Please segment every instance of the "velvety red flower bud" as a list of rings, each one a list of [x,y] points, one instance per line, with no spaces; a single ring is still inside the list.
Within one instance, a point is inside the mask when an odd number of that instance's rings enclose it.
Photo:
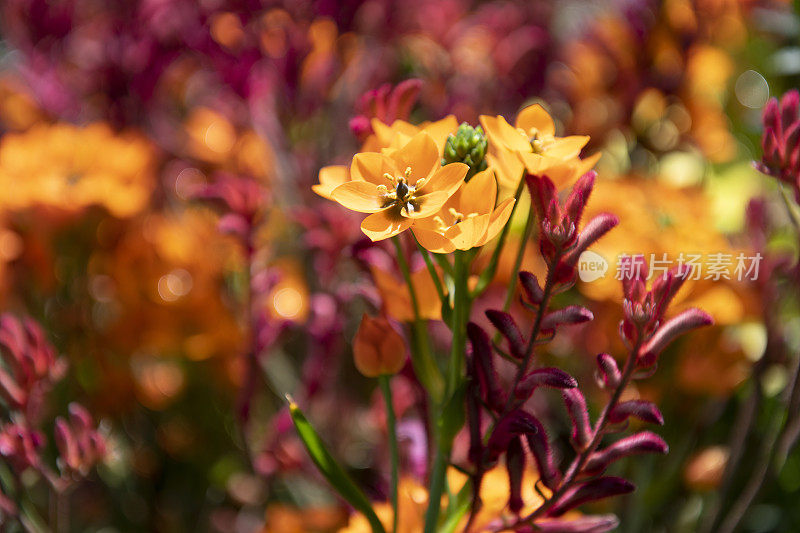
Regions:
[[[587,406],[583,394],[576,388],[561,391],[573,428],[572,433],[572,441],[577,450],[584,451],[591,440],[592,430],[589,420]]]
[[[613,389],[619,386],[622,376],[615,359],[610,354],[602,353],[597,355],[597,361],[598,367],[602,381],[600,382],[604,387]]]
[[[517,359],[521,360],[524,358],[527,347],[522,335],[513,318],[509,313],[498,310],[488,310],[484,313],[498,331],[507,341],[511,355]]]
[[[577,387],[578,383],[574,378],[565,372],[557,368],[540,368],[530,372],[521,379],[519,384],[514,392],[516,398],[522,401],[527,400],[538,387],[542,386],[561,389],[568,389]]]
[[[604,533],[615,530],[619,525],[619,519],[613,514],[604,515],[586,516],[568,521],[547,519],[536,522],[536,529],[531,528],[525,531],[545,533]],[[516,530],[519,533],[523,530]]]
[[[27,416],[35,418],[35,411],[42,397],[52,384],[62,378],[66,369],[66,360],[57,358],[54,348],[50,345],[39,325],[30,319],[21,320],[10,314],[3,314],[0,318],[0,356],[4,364],[0,366],[0,395],[11,409],[24,411]]]
[[[0,428],[0,456],[4,457],[18,473],[22,472],[29,467],[38,465],[40,461],[39,450],[43,443],[43,439],[40,433],[22,424],[14,423],[9,423]]]
[[[609,414],[609,421],[613,423],[622,423],[630,417],[634,417],[646,422],[663,426],[664,422],[663,416],[658,408],[654,403],[643,400],[630,400],[617,404]]]
[[[105,456],[106,450],[105,439],[95,428],[93,419],[87,410],[77,403],[70,403],[69,408],[69,421],[59,417],[55,420],[55,439],[59,454],[60,464],[64,469],[84,475]]]
[[[395,331],[387,319],[380,317],[374,318],[364,314],[360,325],[353,341],[353,349],[355,365],[362,374],[368,377],[377,377],[383,375],[394,375],[402,369],[406,361],[406,346],[403,337]]]
[[[542,332],[547,332],[555,330],[558,326],[565,325],[577,325],[594,319],[593,314],[587,309],[581,306],[571,305],[564,308],[551,312],[544,316],[541,325]]]
[[[582,483],[576,485],[567,490],[547,512],[548,516],[560,516],[569,510],[585,503],[632,492],[636,488],[633,484],[622,478],[609,476],[598,478]]]
[[[493,355],[489,338],[485,331],[471,321],[467,326],[467,333],[472,350],[469,362],[471,363],[469,370],[471,376],[475,381],[481,396],[486,403],[493,408],[502,409],[505,403],[505,395],[499,387],[497,376],[493,361]]]
[[[544,293],[536,276],[528,271],[521,271],[518,275],[520,283],[526,295],[529,302],[535,305],[539,305],[544,299]]]
[[[666,454],[669,450],[667,443],[659,436],[653,433],[645,431],[624,438],[603,449],[593,453],[586,462],[585,469],[588,473],[596,474],[601,472],[607,468],[611,463],[625,457],[636,454],[655,453]]]
[[[575,246],[568,252],[563,261],[566,264],[572,266],[576,265],[582,253],[609,231],[619,224],[619,220],[616,215],[602,213],[592,218],[583,228],[580,232]]]
[[[691,330],[696,328],[713,324],[713,319],[706,313],[698,309],[693,308],[685,311],[676,316],[659,326],[657,330],[641,349],[637,363],[644,367],[648,367],[654,364],[662,350],[677,337]]]

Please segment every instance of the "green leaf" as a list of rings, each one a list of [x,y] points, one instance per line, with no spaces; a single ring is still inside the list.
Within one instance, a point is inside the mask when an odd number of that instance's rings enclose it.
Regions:
[[[294,401],[288,397],[290,412],[296,430],[314,463],[326,479],[339,494],[343,498],[366,517],[374,533],[385,533],[385,530],[372,508],[370,501],[358,487],[352,479],[328,451],[323,441]]]

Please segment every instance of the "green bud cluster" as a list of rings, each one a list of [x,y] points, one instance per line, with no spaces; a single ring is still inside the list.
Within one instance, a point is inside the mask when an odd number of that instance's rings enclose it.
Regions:
[[[474,128],[465,122],[460,125],[455,133],[449,135],[444,150],[444,155],[441,162],[443,166],[450,163],[459,162],[463,163],[469,166],[469,170],[464,181],[469,181],[476,173],[486,169],[487,165],[485,158],[488,143],[487,138],[481,126]]]

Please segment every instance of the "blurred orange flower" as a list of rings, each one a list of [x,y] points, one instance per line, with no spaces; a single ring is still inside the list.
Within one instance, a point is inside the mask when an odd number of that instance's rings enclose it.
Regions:
[[[0,186],[5,192],[0,203],[0,207],[7,209],[19,209],[37,205],[53,206],[69,211],[81,210],[91,205],[102,205],[117,217],[127,217],[142,211],[148,204],[154,185],[153,167],[154,153],[152,145],[139,135],[131,132],[115,135],[109,126],[98,122],[82,128],[67,124],[58,123],[52,125],[38,124],[23,133],[7,134],[0,139]]]

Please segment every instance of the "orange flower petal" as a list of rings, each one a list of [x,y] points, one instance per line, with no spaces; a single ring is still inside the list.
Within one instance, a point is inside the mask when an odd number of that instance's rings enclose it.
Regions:
[[[470,213],[489,214],[494,209],[497,193],[497,184],[495,180],[494,172],[490,168],[477,173],[459,189],[459,211],[466,215]]]
[[[426,132],[421,132],[415,136],[401,148],[394,152],[389,156],[394,162],[398,171],[402,174],[406,168],[411,168],[411,173],[408,180],[412,185],[418,180],[422,178],[427,178],[440,163],[440,154],[432,138]]]
[[[449,253],[455,250],[455,246],[450,240],[440,233],[434,230],[418,226],[416,223],[412,228],[412,231],[419,242],[425,249],[434,253]]]
[[[374,213],[380,211],[384,208],[384,202],[382,193],[375,184],[363,181],[352,181],[343,184],[335,188],[331,194],[332,199],[351,210],[366,213]]]
[[[485,232],[489,224],[490,214],[486,214],[468,218],[449,228],[446,233],[447,238],[451,240],[456,247],[461,250],[467,250],[476,246]]]
[[[484,234],[476,244],[476,246],[482,246],[497,236],[501,231],[508,221],[511,215],[515,201],[515,198],[508,198],[499,205],[492,213],[488,225]]]
[[[509,124],[504,117],[500,116],[494,117],[482,115],[479,120],[490,139],[491,143],[507,149],[522,152],[530,152],[532,149],[528,139],[514,127]]]
[[[393,184],[392,181],[384,177],[384,174],[388,173],[392,175],[397,175],[397,169],[389,158],[379,153],[371,152],[364,152],[356,154],[353,158],[350,169],[351,179],[354,181],[366,181],[378,185],[383,184],[390,188]]]
[[[496,154],[489,154],[486,156],[488,165],[495,169],[497,179],[500,186],[510,189],[516,190],[522,177],[525,166],[518,156],[515,153],[504,150],[498,150]]]
[[[567,136],[569,137],[556,138],[554,142],[546,147],[544,151],[547,156],[555,158],[568,159],[578,156],[582,148],[587,144],[590,139],[590,136]]]
[[[448,115],[447,117],[425,125],[422,130],[423,131],[429,134],[436,144],[439,155],[443,152],[448,136],[458,128],[458,122],[454,115]]]
[[[554,123],[552,119],[540,104],[534,104],[523,109],[518,115],[515,125],[523,129],[527,132],[534,128],[542,135],[549,136],[554,135],[555,131]]]
[[[319,184],[313,185],[312,190],[319,195],[325,198],[332,200],[331,194],[334,189],[340,185],[350,180],[350,175],[347,167],[339,165],[322,167],[319,172]]]
[[[454,194],[456,190],[460,187],[469,169],[468,166],[462,163],[450,163],[450,164],[440,167],[418,191],[424,194],[429,192],[436,191],[445,192],[448,198]]]
[[[448,200],[448,195],[441,191],[435,191],[424,195],[416,197],[417,209],[413,212],[404,212],[403,215],[412,218],[416,218],[416,219],[434,216]]]
[[[389,208],[371,214],[362,221],[361,228],[364,234],[368,236],[373,241],[377,241],[386,239],[394,236],[409,228],[413,224],[413,220],[402,216],[393,208]]]

